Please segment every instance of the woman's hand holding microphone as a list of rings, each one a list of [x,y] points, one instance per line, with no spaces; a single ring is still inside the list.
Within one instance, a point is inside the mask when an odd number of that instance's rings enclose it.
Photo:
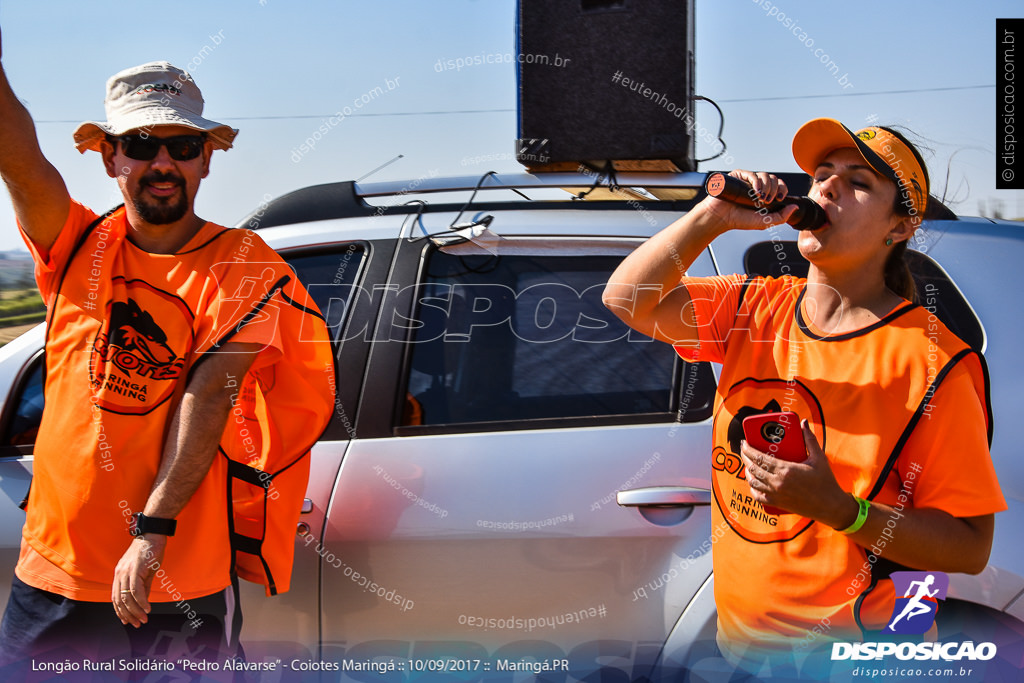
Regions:
[[[715,173],[708,177],[705,186],[708,196],[695,210],[701,210],[725,223],[725,228],[748,229],[763,229],[783,223],[788,223],[798,230],[812,230],[821,227],[827,219],[823,209],[807,197],[787,197],[788,191],[784,181],[771,174],[736,169],[729,174]]]

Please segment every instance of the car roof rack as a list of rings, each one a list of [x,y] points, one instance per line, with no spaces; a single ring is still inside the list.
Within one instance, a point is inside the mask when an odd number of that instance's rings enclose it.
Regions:
[[[423,207],[424,200],[415,201],[419,196],[446,193],[488,192],[496,190],[512,191],[524,198],[495,200],[476,199],[473,207],[553,208],[559,204],[576,208],[619,208],[617,202],[646,202],[652,209],[685,210],[704,197],[703,185],[707,174],[694,172],[667,173],[620,172],[615,175],[616,188],[609,187],[607,175],[583,167],[582,172],[496,174],[492,172],[480,176],[430,177],[369,183],[346,181],[310,186],[285,194],[262,205],[237,224],[238,227],[257,229],[323,220],[379,215],[381,204],[392,214],[456,210],[465,204],[465,197],[455,201],[447,197]],[[781,177],[793,191],[804,194],[809,186],[809,177],[801,173],[780,173]],[[545,191],[544,197],[527,197],[522,191]],[[585,193],[585,201],[576,201],[580,193]]]

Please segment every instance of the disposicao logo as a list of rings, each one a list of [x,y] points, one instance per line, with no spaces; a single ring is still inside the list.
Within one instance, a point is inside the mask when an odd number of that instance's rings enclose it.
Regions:
[[[894,608],[887,625],[880,633],[887,634],[923,634],[933,626],[938,609],[938,601],[946,598],[949,582],[948,576],[941,572],[902,571],[891,574],[896,596]],[[837,642],[833,643],[831,660],[879,660],[889,655],[901,660],[983,661],[992,659],[997,653],[996,644],[989,642],[975,643],[971,641],[957,642]]]
[[[882,632],[888,634],[922,634],[929,630],[934,622],[938,608],[938,601],[946,598],[949,582],[948,576],[942,572],[900,571],[891,574],[896,596],[895,605],[888,624]]]

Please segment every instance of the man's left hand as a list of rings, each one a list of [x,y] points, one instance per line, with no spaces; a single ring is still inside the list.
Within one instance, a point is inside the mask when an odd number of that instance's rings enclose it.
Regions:
[[[130,624],[136,628],[147,622],[151,606],[148,599],[153,578],[162,565],[167,537],[157,534],[146,534],[134,538],[125,553],[117,563],[114,574],[111,599],[115,611],[123,624]]]

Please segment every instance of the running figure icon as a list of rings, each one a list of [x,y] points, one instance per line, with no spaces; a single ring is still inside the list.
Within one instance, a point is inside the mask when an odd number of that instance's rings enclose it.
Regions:
[[[917,586],[916,592],[906,604],[904,608],[900,613],[888,626],[889,631],[894,631],[895,624],[905,617],[909,620],[916,616],[931,612],[931,608],[923,602],[925,598],[934,598],[939,592],[939,587],[932,591],[927,590],[934,583],[935,579],[933,574],[928,574],[924,580],[911,582],[908,588],[908,593],[915,590],[915,586]]]

